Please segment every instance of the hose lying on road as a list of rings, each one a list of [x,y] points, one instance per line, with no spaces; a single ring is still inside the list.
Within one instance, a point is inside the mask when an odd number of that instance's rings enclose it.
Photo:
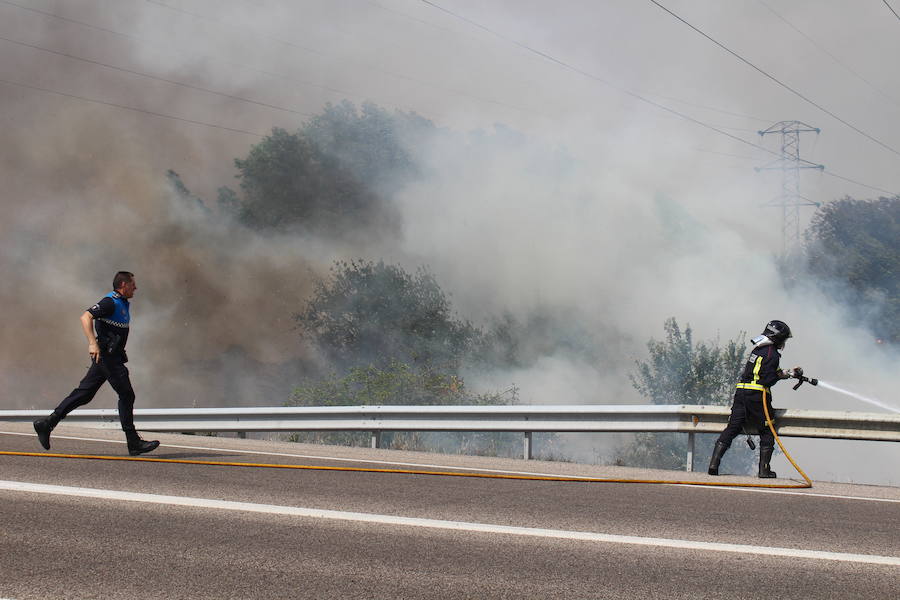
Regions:
[[[782,484],[776,483],[746,483],[719,481],[607,478],[504,474],[395,469],[288,464],[256,463],[144,457],[45,453],[31,452],[0,451],[0,455],[76,459],[122,461],[182,464],[231,467],[245,467],[356,472],[381,473],[498,479],[563,482],[660,484],[727,487],[783,489],[803,489],[812,487],[812,481],[799,467],[784,447],[774,427],[768,409],[764,391],[763,404],[767,423],[783,453],[804,479],[805,483]]]

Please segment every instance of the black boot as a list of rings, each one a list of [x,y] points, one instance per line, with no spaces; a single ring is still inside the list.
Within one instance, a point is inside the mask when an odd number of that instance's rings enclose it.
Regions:
[[[130,455],[134,456],[153,451],[159,446],[159,441],[144,441],[134,429],[126,430],[125,431],[128,449]]]
[[[777,476],[775,472],[771,471],[770,466],[770,461],[775,447],[761,447],[760,448],[759,471],[758,478],[776,478]]]
[[[50,434],[62,418],[54,411],[49,417],[42,419],[35,420],[33,423],[34,428],[38,436],[39,441],[42,447],[46,450],[50,450]]]
[[[717,476],[720,462],[725,452],[728,450],[729,446],[717,440],[713,451],[708,469],[708,474],[710,475]]]

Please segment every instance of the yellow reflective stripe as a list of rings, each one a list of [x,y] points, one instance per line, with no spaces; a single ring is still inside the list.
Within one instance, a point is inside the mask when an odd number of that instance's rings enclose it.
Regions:
[[[762,361],[762,356],[757,356],[757,357],[753,371],[753,378],[752,382],[746,383],[738,383],[736,387],[739,389],[747,389],[761,391],[765,391],[769,389],[759,383],[759,373],[761,369]]]
[[[762,362],[762,356],[757,356],[757,358],[753,372],[753,377],[752,384],[758,384],[759,380],[759,372],[761,368]]]
[[[760,384],[750,383],[738,383],[736,387],[739,389],[748,389],[762,391],[766,391],[764,390],[768,389]]]

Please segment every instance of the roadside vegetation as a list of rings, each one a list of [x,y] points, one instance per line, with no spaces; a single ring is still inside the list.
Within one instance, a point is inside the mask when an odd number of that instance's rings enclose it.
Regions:
[[[521,393],[512,380],[493,390],[472,390],[466,381],[474,373],[504,373],[525,368],[559,352],[599,365],[604,359],[600,346],[567,315],[539,308],[525,318],[500,313],[481,326],[456,315],[450,297],[426,264],[411,271],[380,256],[357,256],[333,262],[327,275],[314,277],[312,295],[298,299],[294,320],[299,336],[315,347],[322,360],[296,385],[288,405],[450,404],[516,404]],[[429,174],[417,152],[426,138],[447,134],[416,114],[345,102],[329,106],[294,132],[277,129],[234,162],[238,187],[220,187],[217,206],[210,209],[186,187],[177,173],[168,172],[173,191],[187,202],[206,211],[210,216],[265,235],[293,235],[347,242],[356,248],[385,247],[403,231],[403,215],[394,199],[398,193]],[[849,307],[850,315],[869,328],[880,343],[896,346],[900,341],[900,197],[865,200],[846,198],[822,205],[811,222],[802,253],[784,269],[787,285],[810,280],[828,295]],[[681,327],[673,316],[663,324],[664,340],[648,340],[646,358],[637,360],[630,380],[636,390],[651,403],[730,405],[734,383],[746,353],[745,334],[729,340],[694,341],[691,326]],[[522,449],[519,435],[397,433],[383,438],[392,447],[518,456]],[[609,458],[623,465],[684,469],[686,434],[640,434]],[[291,439],[344,444],[368,444],[368,434],[297,434]],[[726,456],[726,470],[747,470],[753,455],[741,444]],[[700,436],[696,450],[697,465],[709,459],[714,436]]]

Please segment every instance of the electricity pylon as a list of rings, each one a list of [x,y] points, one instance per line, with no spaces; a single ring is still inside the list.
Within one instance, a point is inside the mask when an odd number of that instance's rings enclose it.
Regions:
[[[804,169],[813,169],[824,170],[824,165],[813,163],[800,158],[800,134],[806,132],[820,133],[820,128],[815,128],[798,121],[782,121],[758,132],[761,137],[773,133],[780,133],[782,137],[781,156],[767,165],[754,168],[758,172],[764,170],[782,170],[782,188],[779,196],[765,206],[782,207],[782,230],[783,254],[787,255],[800,242],[800,223],[799,210],[801,206],[819,206],[820,203],[808,199],[800,194],[799,181],[799,170]]]

